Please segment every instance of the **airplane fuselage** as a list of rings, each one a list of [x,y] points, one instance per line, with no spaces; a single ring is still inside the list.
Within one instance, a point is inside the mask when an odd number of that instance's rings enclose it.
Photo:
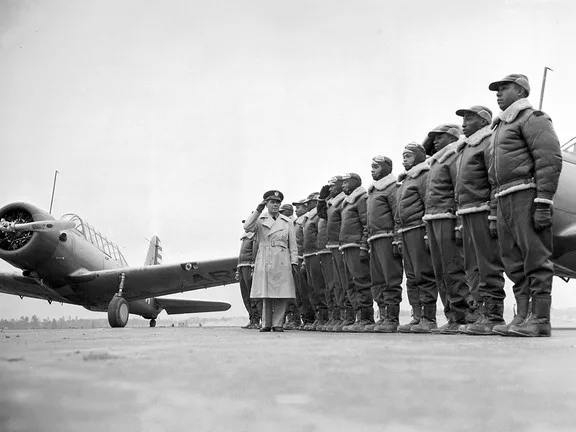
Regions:
[[[71,276],[77,276],[89,271],[110,270],[126,267],[126,262],[113,256],[110,247],[110,242],[103,238],[95,240],[99,247],[87,240],[84,234],[75,228],[67,230],[52,232],[34,232],[26,243],[13,250],[0,249],[0,258],[22,270],[22,276],[37,284],[38,297],[49,300],[80,305],[91,311],[106,311],[111,298],[102,298],[86,295],[81,291],[75,290],[76,286],[71,280]],[[14,203],[0,209],[0,214],[19,212],[28,215],[35,220],[55,220],[52,216],[39,208],[27,203]],[[155,298],[130,301],[130,312],[140,315],[148,319],[156,318],[159,312]],[[102,237],[96,232],[87,234]],[[110,254],[104,252],[100,249],[109,249]]]

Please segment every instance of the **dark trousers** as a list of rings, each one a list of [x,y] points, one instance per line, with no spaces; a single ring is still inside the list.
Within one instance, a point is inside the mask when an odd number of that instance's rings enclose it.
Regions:
[[[533,296],[546,297],[551,295],[553,272],[553,265],[550,259],[552,252],[552,226],[536,233],[533,224],[534,200],[536,196],[535,188],[512,193],[498,198],[498,217],[497,221],[498,239],[506,274],[514,284],[513,288],[515,297],[522,296]]]
[[[331,248],[332,256],[332,260],[334,268],[335,282],[335,302],[340,309],[356,309],[356,300],[353,288],[353,281],[346,269],[343,252],[336,248]]]
[[[422,305],[436,304],[438,296],[438,291],[431,260],[430,255],[426,250],[424,238],[426,231],[424,227],[420,227],[402,233],[404,266],[407,280],[407,291],[409,302],[413,307],[418,308]]]
[[[356,310],[373,308],[373,300],[371,290],[371,284],[369,263],[360,261],[359,255],[360,251],[360,247],[349,247],[344,249],[344,260],[347,272],[349,273],[353,281],[353,290],[357,301]]]
[[[462,215],[464,254],[465,264],[466,268],[477,268],[479,276],[478,285],[478,293],[481,299],[487,298],[497,300],[503,300],[505,297],[504,284],[504,266],[501,257],[498,241],[490,235],[489,229],[488,212],[480,212]]]
[[[470,294],[465,275],[463,248],[455,243],[455,234],[454,229],[456,225],[456,219],[435,219],[427,221],[427,232],[430,248],[430,252],[435,276],[444,306],[444,313],[448,319],[458,322],[464,322],[466,314],[469,308],[468,299]]]
[[[252,283],[252,266],[242,266],[238,268],[240,277],[240,281],[239,281],[242,299],[245,307],[248,313],[250,321],[258,321],[261,319],[262,305],[262,299],[251,299],[250,295]]]
[[[394,257],[392,250],[393,237],[384,237],[375,239],[370,242],[371,247],[370,258],[370,272],[372,284],[372,294],[375,301],[381,309],[388,305],[397,305],[401,303],[402,297],[402,290],[403,266],[401,257]]]
[[[311,299],[312,308],[313,307],[315,311],[324,310],[328,308],[326,301],[326,286],[321,266],[320,257],[317,255],[310,255],[304,257],[309,284],[312,286]]]
[[[305,323],[310,323],[314,321],[314,311],[311,304],[310,299],[310,294],[311,288],[308,283],[307,279],[306,270],[302,269],[302,265],[303,259],[299,259],[298,271],[295,279],[297,295],[300,300],[300,314],[302,318]]]
[[[325,296],[328,309],[332,311],[336,308],[335,291],[335,281],[334,266],[332,260],[332,255],[329,251],[318,255],[320,259],[322,273],[324,278],[325,284]]]

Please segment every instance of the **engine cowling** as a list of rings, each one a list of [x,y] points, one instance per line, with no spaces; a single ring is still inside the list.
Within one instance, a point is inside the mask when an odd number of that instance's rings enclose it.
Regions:
[[[6,261],[16,267],[23,269],[34,269],[45,262],[50,259],[54,252],[58,243],[57,235],[52,233],[25,231],[7,232],[0,232],[0,258]],[[6,205],[0,209],[0,219],[4,219],[9,222],[24,223],[38,221],[54,220],[55,219],[52,215],[29,203],[18,202]]]

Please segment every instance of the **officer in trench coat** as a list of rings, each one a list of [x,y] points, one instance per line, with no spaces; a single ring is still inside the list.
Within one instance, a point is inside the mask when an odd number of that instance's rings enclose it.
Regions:
[[[261,332],[282,331],[288,300],[295,298],[295,285],[293,275],[297,272],[298,258],[294,226],[291,219],[279,213],[279,207],[284,197],[280,191],[270,190],[263,195],[263,200],[252,214],[245,220],[244,229],[248,232],[256,232],[258,240],[258,250],[255,260],[251,298],[263,298],[262,323]],[[262,215],[265,206],[269,212]]]

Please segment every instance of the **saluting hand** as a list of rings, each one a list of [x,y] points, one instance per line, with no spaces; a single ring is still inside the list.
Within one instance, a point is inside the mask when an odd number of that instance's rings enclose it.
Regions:
[[[323,185],[321,189],[319,195],[319,199],[323,200],[327,198],[329,196],[330,190],[330,186],[328,185]]]
[[[263,211],[266,205],[266,201],[264,200],[257,206],[256,211],[261,212]]]

